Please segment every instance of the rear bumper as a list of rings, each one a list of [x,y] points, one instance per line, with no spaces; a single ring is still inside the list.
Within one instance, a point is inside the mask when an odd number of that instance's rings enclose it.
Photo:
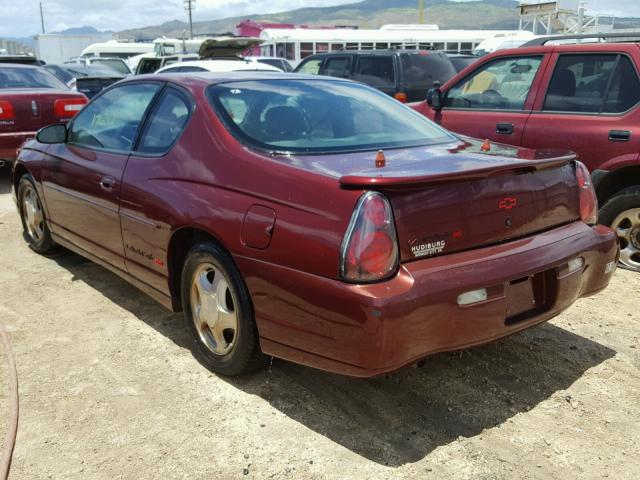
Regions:
[[[465,348],[498,339],[552,318],[568,307],[578,298],[592,294],[606,287],[614,270],[618,252],[617,237],[604,226],[590,227],[580,221],[532,237],[494,246],[402,264],[398,274],[392,280],[372,285],[353,285],[242,257],[236,259],[253,299],[262,348],[265,353],[329,371],[355,376],[368,377],[395,370],[434,353]],[[519,303],[519,289],[511,287],[511,282],[532,275],[545,294],[535,307],[514,317],[507,312]],[[458,297],[461,293],[485,287],[489,293],[487,300],[468,306],[458,306]],[[583,258],[584,265],[572,273],[568,273],[567,262],[577,257]]]
[[[0,160],[4,160],[14,162],[17,156],[17,150],[26,140],[34,138],[37,132],[22,132],[0,133]]]

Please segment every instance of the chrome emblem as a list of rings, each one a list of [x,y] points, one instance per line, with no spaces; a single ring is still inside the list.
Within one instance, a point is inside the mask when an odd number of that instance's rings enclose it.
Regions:
[[[37,116],[38,114],[38,105],[36,101],[32,99],[31,106],[33,116]]]

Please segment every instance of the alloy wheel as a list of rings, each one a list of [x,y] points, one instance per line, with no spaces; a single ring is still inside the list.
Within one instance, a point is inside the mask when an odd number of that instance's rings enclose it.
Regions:
[[[44,237],[44,216],[41,204],[35,191],[32,186],[27,186],[24,192],[22,202],[22,210],[27,230],[31,238],[34,242],[39,243]]]
[[[612,227],[618,235],[620,242],[620,263],[627,268],[640,272],[640,208],[633,208],[622,212],[615,219],[612,224]]]

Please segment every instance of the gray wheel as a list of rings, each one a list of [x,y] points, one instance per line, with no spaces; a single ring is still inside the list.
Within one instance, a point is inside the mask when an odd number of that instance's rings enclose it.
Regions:
[[[620,243],[620,258],[619,263],[621,267],[633,271],[640,272],[640,187],[629,187],[618,192],[604,203],[599,212],[599,223],[609,226],[617,233]]]
[[[626,267],[640,272],[640,208],[631,208],[620,213],[614,220],[611,226],[618,235],[620,242],[620,263]]]
[[[20,179],[18,190],[18,202],[25,238],[32,249],[38,253],[44,254],[53,249],[55,245],[52,239],[46,222],[46,218],[43,206],[34,183],[33,178],[27,174]]]
[[[194,341],[192,351],[201,362],[210,369],[220,374],[232,376],[246,374],[266,364],[266,358],[260,350],[259,339],[252,302],[241,275],[229,254],[213,242],[202,242],[193,246],[188,254],[182,270],[181,283],[181,294],[186,326],[193,336]]]
[[[203,263],[195,271],[191,280],[191,289],[190,302],[192,321],[202,343],[215,355],[227,355],[234,349],[238,326],[238,319],[235,307],[237,302],[227,280],[221,270],[211,263]]]

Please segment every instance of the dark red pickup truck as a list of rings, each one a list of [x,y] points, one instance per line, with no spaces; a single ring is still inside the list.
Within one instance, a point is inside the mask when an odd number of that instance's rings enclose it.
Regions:
[[[600,205],[599,222],[612,227],[617,231],[621,244],[621,265],[640,272],[640,83],[640,44],[613,36],[614,43],[593,43],[550,45],[554,39],[536,39],[538,45],[500,51],[482,58],[455,76],[440,88],[429,92],[429,100],[413,106],[420,112],[450,130],[474,137],[529,148],[560,148],[574,150],[590,170]]]
[[[36,132],[41,128],[49,124],[66,122],[82,108],[88,101],[84,95],[70,90],[52,75],[39,67],[14,64],[0,64],[0,165],[15,160],[17,150],[24,141],[35,136]]]

